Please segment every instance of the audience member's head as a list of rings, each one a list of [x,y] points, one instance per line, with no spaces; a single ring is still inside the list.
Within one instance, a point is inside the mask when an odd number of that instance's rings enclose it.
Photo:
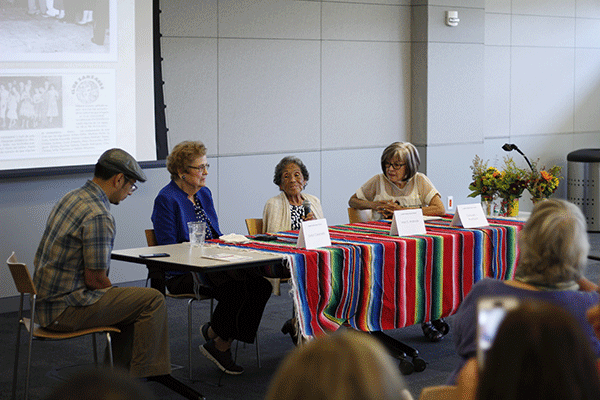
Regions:
[[[99,368],[95,368],[74,375],[51,392],[44,400],[154,400],[155,398],[148,388],[144,386],[137,380],[129,376],[127,371],[119,369]]]
[[[374,400],[399,399],[410,398],[407,388],[398,368],[382,345],[373,337],[365,333],[346,330],[309,341],[305,346],[297,347],[283,362],[271,383],[266,399],[271,400],[315,399]]]
[[[508,314],[500,326],[495,340],[486,357],[485,367],[479,377],[477,400],[565,399],[575,400],[582,399],[600,399],[600,381],[594,355],[590,348],[589,341],[579,325],[569,313],[552,304],[536,301],[525,301],[519,307]]]
[[[553,287],[564,283],[576,281],[583,276],[589,247],[584,216],[578,207],[566,201],[550,199],[538,203],[534,208],[530,217],[519,236],[519,264],[515,276],[529,283]]]

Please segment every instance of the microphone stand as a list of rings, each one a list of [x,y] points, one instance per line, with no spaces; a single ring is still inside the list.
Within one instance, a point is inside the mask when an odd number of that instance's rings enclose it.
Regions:
[[[522,151],[514,144],[505,143],[502,147],[502,149],[508,152],[515,150],[524,157],[524,158],[532,171],[532,172],[536,172],[535,168],[532,165],[528,159]]]

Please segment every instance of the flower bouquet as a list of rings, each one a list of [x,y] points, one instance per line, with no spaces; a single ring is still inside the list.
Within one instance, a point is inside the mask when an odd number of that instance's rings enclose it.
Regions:
[[[502,199],[500,212],[506,216],[518,216],[518,199],[521,197],[524,190],[528,188],[529,177],[526,171],[518,167],[512,158],[508,157],[505,157],[504,162],[504,166],[497,184],[497,189],[499,194]]]
[[[536,163],[534,163],[534,170],[530,175],[527,189],[531,195],[534,204],[543,199],[545,199],[552,195],[557,189],[561,178],[560,174],[562,167],[555,165],[546,171],[546,167],[545,167],[538,171]]]
[[[501,175],[501,173],[494,167],[488,167],[487,161],[485,162],[476,155],[471,166],[473,180],[469,186],[469,188],[472,192],[467,196],[470,197],[482,196],[482,200],[491,201],[497,193],[497,182]]]
[[[493,213],[493,201],[497,194],[497,186],[501,173],[494,167],[488,167],[487,161],[484,161],[476,155],[473,161],[473,165],[470,167],[472,171],[472,181],[468,187],[471,192],[467,197],[474,197],[481,196],[482,205],[487,216],[491,216]]]

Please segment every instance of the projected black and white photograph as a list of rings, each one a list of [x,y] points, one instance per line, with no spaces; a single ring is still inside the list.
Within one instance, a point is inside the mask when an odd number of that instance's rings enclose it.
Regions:
[[[0,37],[0,61],[116,61],[116,19],[110,17],[117,3],[112,0],[0,0],[0,23],[2,30]]]
[[[6,70],[0,76],[0,161],[5,161],[22,159],[25,155],[29,158],[44,158],[62,156],[77,156],[85,154],[95,154],[107,147],[115,146],[116,136],[115,70],[104,69],[94,70],[45,70],[41,71],[27,70]]]
[[[0,117],[1,121],[0,130],[26,130],[52,128],[62,128],[62,77],[18,76],[11,77],[0,77]]]

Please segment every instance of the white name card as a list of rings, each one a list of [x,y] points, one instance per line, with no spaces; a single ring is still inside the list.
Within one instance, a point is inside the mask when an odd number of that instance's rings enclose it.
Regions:
[[[484,213],[480,203],[474,203],[476,204],[457,205],[457,210],[451,222],[451,226],[461,226],[468,229],[472,228],[485,227],[490,225]]]
[[[331,242],[326,219],[316,219],[318,220],[303,221],[301,224],[297,245],[300,248],[313,249],[327,246],[331,246]]]
[[[394,212],[390,234],[392,236],[407,236],[417,234],[426,234],[426,232],[422,210],[420,209],[398,210],[394,211]]]

